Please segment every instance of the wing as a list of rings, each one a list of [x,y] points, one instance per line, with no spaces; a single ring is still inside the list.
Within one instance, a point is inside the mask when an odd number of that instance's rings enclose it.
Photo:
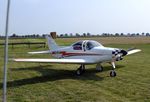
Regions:
[[[17,62],[37,62],[50,63],[60,63],[73,64],[94,64],[95,62],[91,60],[87,59],[10,59]]]
[[[141,51],[141,49],[131,49],[127,51],[127,55],[133,54]]]
[[[46,51],[42,51],[30,52],[27,53],[31,54],[47,54],[52,52],[49,50]]]

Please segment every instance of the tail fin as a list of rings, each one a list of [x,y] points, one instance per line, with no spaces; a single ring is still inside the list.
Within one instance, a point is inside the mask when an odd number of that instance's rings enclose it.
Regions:
[[[54,50],[59,48],[59,47],[51,36],[47,35],[46,35],[48,46],[50,50]]]

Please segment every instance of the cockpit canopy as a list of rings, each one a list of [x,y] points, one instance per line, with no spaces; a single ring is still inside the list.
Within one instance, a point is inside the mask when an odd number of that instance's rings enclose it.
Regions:
[[[80,41],[73,44],[72,46],[74,50],[90,50],[94,48],[95,47],[103,47],[99,42],[91,40],[83,40],[85,41]]]

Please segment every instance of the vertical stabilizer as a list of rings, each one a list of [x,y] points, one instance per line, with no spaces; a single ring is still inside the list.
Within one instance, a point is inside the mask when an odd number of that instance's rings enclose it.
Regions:
[[[46,35],[47,43],[50,50],[54,50],[59,48],[59,47],[54,40],[50,35]]]

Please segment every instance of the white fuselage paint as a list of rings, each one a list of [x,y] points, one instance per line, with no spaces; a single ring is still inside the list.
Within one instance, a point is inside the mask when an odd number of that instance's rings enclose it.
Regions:
[[[78,58],[83,59],[88,59],[93,61],[94,62],[100,63],[103,62],[111,62],[113,57],[112,51],[119,50],[119,49],[114,48],[110,48],[102,46],[94,47],[93,49],[89,50],[74,50],[72,46],[67,46],[69,47],[65,47],[53,50],[54,51],[51,51],[52,56],[54,56],[56,58],[71,59],[80,59]]]

